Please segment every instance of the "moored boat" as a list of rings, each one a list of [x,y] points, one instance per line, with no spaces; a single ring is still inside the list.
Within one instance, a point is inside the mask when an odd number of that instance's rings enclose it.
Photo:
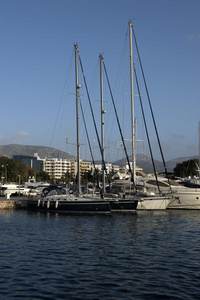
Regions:
[[[177,188],[174,192],[172,201],[168,204],[167,209],[171,209],[198,210],[200,209],[200,189],[190,188],[180,187],[182,188]]]
[[[151,196],[153,197],[149,197],[141,198],[139,199],[137,209],[140,210],[162,210],[166,209],[171,201],[172,198],[168,196]]]
[[[78,46],[77,44],[74,46],[75,50],[75,56],[76,88],[76,110],[77,132],[77,172],[76,176],[77,182],[77,192],[76,196],[65,193],[64,195],[45,195],[40,197],[32,198],[28,201],[27,205],[28,209],[40,211],[58,212],[67,213],[110,213],[114,211],[132,211],[136,209],[138,201],[134,199],[124,201],[124,199],[112,199],[101,197],[87,197],[87,195],[82,196],[81,191],[81,187],[80,180],[81,182],[80,169],[80,155],[79,132],[79,90],[81,86],[78,81]]]
[[[84,196],[78,197],[73,194],[59,194],[60,190],[54,190],[52,196],[51,191],[45,195],[41,195],[40,197],[33,197],[27,201],[27,208],[33,210],[49,212],[75,213],[106,213],[108,214],[114,212],[133,212],[137,209],[138,200],[130,198],[124,199],[117,197],[94,197],[90,197]]]
[[[111,213],[109,201],[95,199],[81,198],[72,196],[64,195],[53,195],[38,199],[37,198],[33,199],[29,199],[27,205],[28,209],[46,212],[72,213],[107,213]]]
[[[166,180],[166,178],[159,176],[158,179],[158,183],[163,194],[167,197],[169,197],[169,203],[165,202],[167,204],[166,208],[169,209],[200,209],[200,188],[187,187],[182,185],[180,181],[170,180],[172,194],[169,194],[169,189],[170,187]],[[155,177],[151,176],[152,177],[149,176],[138,179],[139,183],[140,181],[140,186],[144,185],[145,189],[155,194],[159,192],[158,191],[156,185]],[[140,201],[138,203],[138,208],[141,206]]]

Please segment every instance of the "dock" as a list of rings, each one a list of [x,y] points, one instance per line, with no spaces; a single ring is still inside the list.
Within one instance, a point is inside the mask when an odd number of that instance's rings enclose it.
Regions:
[[[25,209],[27,207],[27,203],[28,197],[24,196],[17,196],[15,197],[10,197],[10,199],[6,199],[5,197],[0,197],[0,210],[11,209]]]

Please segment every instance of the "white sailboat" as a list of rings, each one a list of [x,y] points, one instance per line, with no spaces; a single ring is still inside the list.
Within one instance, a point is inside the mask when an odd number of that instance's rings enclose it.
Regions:
[[[106,164],[105,166],[104,147],[104,115],[106,111],[103,108],[103,75],[102,71],[103,63],[103,57],[100,53],[99,59],[100,57],[100,88],[101,110],[101,144],[97,132],[97,138],[102,158],[102,184],[101,197],[106,200],[110,201],[110,207],[112,212],[134,212],[137,206],[138,202],[138,197],[135,195],[127,195],[117,194],[109,193],[105,193],[105,172],[107,176]],[[93,119],[95,127],[96,129],[96,123],[94,117]],[[93,111],[91,105],[90,107],[91,111],[91,112],[93,116]]]
[[[134,180],[135,184],[136,182],[136,146],[135,148],[136,142],[135,136],[134,115],[134,107],[133,78],[133,61],[132,40],[132,23],[133,22],[129,21],[129,32],[130,60],[130,69],[131,89],[131,103],[132,123],[132,156]],[[137,211],[138,210],[142,210],[147,209],[154,210],[166,209],[171,200],[171,195],[161,195],[163,194],[149,196],[146,194],[148,196],[144,197],[140,197],[138,201]]]

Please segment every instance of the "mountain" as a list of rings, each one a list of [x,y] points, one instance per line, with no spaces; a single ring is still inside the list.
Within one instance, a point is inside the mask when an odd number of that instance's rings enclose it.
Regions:
[[[149,173],[153,172],[153,167],[152,163],[151,158],[144,155],[141,156],[139,153],[136,157],[136,165],[144,170],[144,172]],[[181,163],[184,161],[186,161],[192,159],[198,159],[198,157],[196,156],[192,156],[190,157],[185,157],[173,159],[166,162],[166,167],[168,172],[173,172],[173,170],[176,166],[176,164]],[[156,160],[154,160],[156,172],[164,172],[163,162]],[[113,164],[119,165],[121,167],[125,166],[126,160],[125,158],[124,158],[113,163]],[[131,158],[130,159],[131,161]]]
[[[35,156],[34,155],[34,153],[38,153],[39,157],[42,158],[56,158],[71,159],[75,159],[75,157],[63,151],[51,147],[39,146],[34,146],[14,144],[9,144],[11,145],[6,145],[0,146],[0,156],[7,156],[11,158],[15,155]],[[136,165],[144,170],[144,172],[148,173],[153,172],[153,168],[152,163],[150,157],[143,155],[138,154],[136,158]],[[185,157],[173,159],[166,162],[167,171],[172,173],[177,163],[181,163],[184,161],[191,159],[198,158],[197,156],[192,156],[190,157]],[[164,172],[164,169],[163,164],[161,161],[155,160],[155,167],[157,172]],[[120,160],[113,162],[114,165],[118,165],[122,167],[124,166],[126,162],[125,158]]]
[[[169,172],[173,172],[173,170],[176,166],[176,164],[181,163],[184,161],[186,161],[192,159],[199,159],[199,157],[197,156],[192,156],[190,157],[186,157],[178,158],[170,160],[167,162],[166,163],[167,169]]]
[[[136,158],[136,165],[144,170],[144,172],[148,173],[153,172],[153,167],[152,163],[151,158],[144,155],[137,155]],[[157,172],[163,172],[164,169],[163,166],[162,162],[155,160],[154,159],[155,167]],[[112,164],[116,165],[115,164],[120,166],[121,167],[125,166],[126,162],[126,159],[124,158],[122,159],[117,161]],[[129,158],[131,162],[132,159],[133,158]]]
[[[13,155],[17,155],[34,156],[34,152],[38,154],[40,158],[57,158],[70,159],[74,159],[75,157],[65,152],[58,149],[53,148],[49,147],[41,146],[35,146],[23,145],[16,144],[12,144],[8,145],[0,145],[0,156],[7,156],[12,159]]]

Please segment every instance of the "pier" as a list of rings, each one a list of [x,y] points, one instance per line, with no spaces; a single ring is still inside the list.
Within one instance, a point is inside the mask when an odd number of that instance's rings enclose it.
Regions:
[[[0,197],[0,210],[9,209],[23,209],[27,207],[27,202],[28,198],[24,196],[17,196],[15,197],[10,197],[10,199],[6,199],[5,197]]]

